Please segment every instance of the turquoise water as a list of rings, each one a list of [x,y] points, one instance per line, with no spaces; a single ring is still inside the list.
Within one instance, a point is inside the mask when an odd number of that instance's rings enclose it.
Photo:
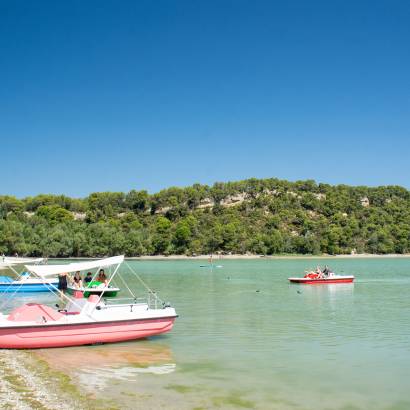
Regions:
[[[310,259],[220,261],[223,267],[219,269],[200,268],[201,261],[137,261],[129,262],[161,297],[174,305],[180,317],[171,333],[142,341],[110,345],[48,350],[39,352],[51,364],[71,374],[77,385],[94,392],[94,397],[112,401],[122,408],[158,409],[227,409],[231,408],[268,409],[410,409],[410,259],[376,258],[372,259],[344,259],[314,260]],[[318,265],[328,263],[338,274],[355,274],[357,281],[353,284],[305,286],[288,284],[287,277],[303,273],[305,269]],[[124,274],[130,283],[134,280],[129,274]]]

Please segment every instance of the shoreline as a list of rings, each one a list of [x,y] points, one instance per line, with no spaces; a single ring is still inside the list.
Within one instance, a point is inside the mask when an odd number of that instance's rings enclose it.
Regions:
[[[304,255],[300,254],[290,255],[261,255],[253,254],[249,255],[234,254],[230,255],[213,255],[213,261],[226,260],[256,260],[297,259],[356,259],[379,258],[410,258],[410,254],[362,254],[346,255],[342,254],[338,255]],[[211,255],[198,255],[194,256],[180,255],[143,255],[145,256],[131,257],[127,257],[124,259],[133,261],[142,260],[208,260]]]
[[[217,254],[212,256],[214,262],[220,260],[266,260],[301,259],[366,259],[377,258],[381,259],[386,258],[410,258],[410,253],[404,254],[340,254],[334,255],[324,254],[316,255],[306,254],[308,255],[300,254],[274,255],[242,254],[222,255]],[[173,254],[174,255],[153,255],[133,256],[131,257],[125,256],[125,260],[134,261],[147,261],[192,260],[196,260],[200,261],[209,259],[211,255],[199,255],[193,256]],[[110,255],[94,257],[77,257],[73,256],[65,257],[50,257],[49,260],[95,260],[109,257]]]

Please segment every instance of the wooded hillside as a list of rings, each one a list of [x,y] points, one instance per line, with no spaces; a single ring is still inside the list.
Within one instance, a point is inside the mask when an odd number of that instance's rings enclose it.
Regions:
[[[292,182],[275,179],[251,179],[238,182],[216,183],[212,187],[198,184],[184,188],[172,187],[151,195],[144,191],[91,193],[87,198],[75,199],[60,195],[40,195],[20,200],[10,196],[0,196],[0,253],[40,256],[100,256],[124,253],[128,256],[163,254],[206,254],[218,252],[272,254],[288,253],[293,254],[341,254],[354,252],[385,253],[406,253],[410,251],[410,191],[398,186],[373,187],[319,184],[311,180]]]

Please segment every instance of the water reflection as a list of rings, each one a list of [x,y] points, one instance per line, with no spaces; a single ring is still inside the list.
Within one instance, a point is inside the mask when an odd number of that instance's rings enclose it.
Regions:
[[[40,349],[35,352],[44,359],[53,367],[58,369],[73,370],[79,371],[90,368],[95,370],[120,367],[124,365],[128,365],[146,367],[152,364],[170,363],[173,359],[171,350],[167,345],[155,343],[146,340],[123,343],[100,345],[72,347],[57,349]]]
[[[342,283],[338,284],[334,284],[302,285],[289,285],[294,289],[299,290],[299,291],[308,295],[321,295],[332,296],[336,297],[338,295],[349,295],[353,294],[354,288],[354,283]]]
[[[133,342],[102,345],[73,347],[57,349],[41,349],[34,352],[47,362],[54,369],[74,374],[90,388],[102,388],[108,385],[111,379],[114,379],[126,381],[135,380],[138,374],[146,373],[157,374],[165,374],[173,372],[176,368],[171,350],[167,345],[155,343],[147,340]]]
[[[347,283],[345,284],[341,284],[307,285],[289,285],[289,289],[294,292],[295,292],[312,308],[316,307],[336,309],[338,305],[345,306],[353,302],[354,290],[354,283]]]
[[[157,375],[166,374],[174,372],[176,368],[176,364],[172,363],[167,363],[160,365],[155,365],[144,367],[134,367],[128,366],[117,368],[93,369],[85,369],[81,372],[76,374],[77,377],[81,384],[85,385],[87,389],[96,390],[94,389],[104,390],[109,386],[114,379],[117,384],[119,381],[126,382],[135,381],[142,374],[153,374]]]

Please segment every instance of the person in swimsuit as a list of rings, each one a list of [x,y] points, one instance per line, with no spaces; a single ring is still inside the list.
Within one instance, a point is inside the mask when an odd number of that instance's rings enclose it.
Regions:
[[[317,266],[315,273],[319,276],[316,277],[320,278],[323,278],[323,273],[320,267],[321,266]]]
[[[81,276],[80,271],[77,271],[74,276],[73,281],[74,286],[78,289],[82,287],[82,280]]]
[[[108,282],[107,280],[107,277],[104,271],[104,269],[100,269],[97,279],[97,281],[98,281],[105,284],[106,286]]]

